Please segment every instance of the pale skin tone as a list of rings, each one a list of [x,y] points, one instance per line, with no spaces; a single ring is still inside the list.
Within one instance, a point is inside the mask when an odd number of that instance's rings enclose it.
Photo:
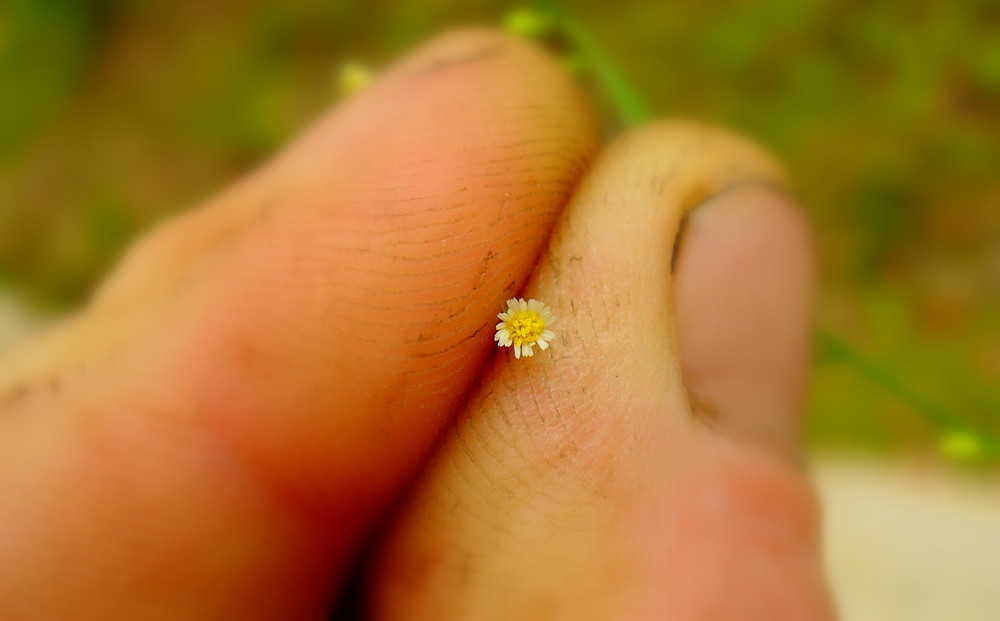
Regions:
[[[211,201],[165,224],[138,242],[84,311],[0,358],[0,619],[320,619],[364,558],[364,576],[350,587],[373,619],[831,619],[833,615],[817,552],[818,508],[799,457],[797,438],[809,349],[813,278],[808,230],[775,163],[754,145],[720,130],[688,123],[655,123],[602,146],[586,105],[558,64],[530,45],[487,31],[462,31],[437,39],[384,73],[376,83],[329,114],[274,161]],[[558,317],[552,348],[520,361],[492,342],[496,314],[513,295],[543,299]]]

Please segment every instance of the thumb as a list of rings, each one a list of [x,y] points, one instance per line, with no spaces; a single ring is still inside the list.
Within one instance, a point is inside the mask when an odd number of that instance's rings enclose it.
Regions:
[[[748,218],[772,222],[788,202],[747,188],[781,186],[783,176],[772,160],[750,143],[721,131],[689,123],[670,123],[639,129],[606,148],[574,197],[524,295],[552,305],[555,339],[548,350],[518,361],[504,351],[399,515],[374,565],[371,604],[383,619],[826,619],[831,617],[817,558],[816,506],[807,480],[779,453],[760,450],[756,430],[793,424],[784,392],[800,393],[796,376],[782,376],[797,349],[764,354],[739,348],[774,347],[803,337],[787,337],[778,330],[808,331],[802,310],[808,303],[800,272],[771,259],[748,262],[746,247],[769,253],[769,244],[785,246],[776,257],[801,263],[802,240],[787,237],[795,229],[750,225]],[[670,269],[683,215],[712,197],[712,215],[696,216],[676,274]],[[692,407],[685,378],[694,377],[696,396],[714,404],[712,422]],[[774,422],[754,421],[776,403],[783,406]],[[736,227],[715,231],[716,217],[733,217]],[[759,341],[741,333],[766,327]],[[768,382],[757,391],[735,390],[756,382]],[[776,361],[756,370],[755,356]],[[756,304],[742,304],[744,292],[754,293]],[[727,333],[704,336],[724,323]],[[689,373],[686,360],[700,365]]]

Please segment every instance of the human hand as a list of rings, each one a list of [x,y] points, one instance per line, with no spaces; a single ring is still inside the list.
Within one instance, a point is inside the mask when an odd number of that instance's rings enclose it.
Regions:
[[[634,132],[606,148],[584,177],[597,152],[597,135],[584,105],[555,63],[528,45],[484,30],[448,34],[414,54],[322,121],[276,160],[207,204],[162,226],[138,243],[86,310],[0,361],[0,619],[321,619],[363,555],[367,615],[382,619],[822,619],[832,617],[816,556],[816,504],[796,458],[797,420],[807,367],[812,278],[807,229],[781,187],[781,173],[757,148],[723,132],[691,124],[658,125]],[[558,316],[556,341],[548,352],[516,361],[492,342],[495,315],[513,295],[542,299]],[[673,254],[683,215],[694,207],[679,249]]]

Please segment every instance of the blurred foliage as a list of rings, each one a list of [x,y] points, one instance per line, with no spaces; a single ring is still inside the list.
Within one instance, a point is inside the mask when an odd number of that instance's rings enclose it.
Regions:
[[[1000,2],[983,0],[922,2],[770,0],[708,3],[565,1],[564,5],[612,55],[657,114],[694,117],[734,127],[764,142],[787,163],[816,224],[822,270],[821,321],[917,393],[969,423],[1000,434]],[[499,24],[516,4],[484,0],[217,0],[0,0],[0,281],[40,304],[58,307],[78,303],[132,237],[152,223],[203,198],[260,161],[330,104],[337,87],[337,68],[348,59],[378,65],[450,24],[472,21]],[[845,352],[822,346],[818,354],[810,432],[817,441],[876,449],[933,447],[932,429],[902,401],[844,361]],[[610,134],[618,124],[608,101],[595,99]]]

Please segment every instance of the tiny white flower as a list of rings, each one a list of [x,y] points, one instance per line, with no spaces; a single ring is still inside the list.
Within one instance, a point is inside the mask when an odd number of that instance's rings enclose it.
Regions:
[[[516,358],[533,356],[533,347],[537,345],[542,350],[547,349],[555,334],[549,328],[556,320],[549,307],[543,303],[534,299],[512,298],[507,301],[507,309],[496,316],[502,321],[496,325],[496,333],[494,339],[501,347],[512,346]]]

